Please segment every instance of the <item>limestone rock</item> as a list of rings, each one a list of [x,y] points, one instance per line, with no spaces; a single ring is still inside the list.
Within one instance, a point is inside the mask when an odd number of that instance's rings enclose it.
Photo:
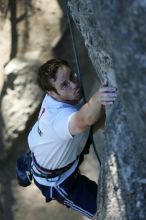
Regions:
[[[40,64],[39,64],[38,60],[29,61],[24,59],[20,59],[16,58],[11,61],[5,68],[6,82],[3,89],[1,97],[1,106],[0,135],[1,136],[0,141],[1,150],[1,160],[8,153],[13,145],[15,140],[18,139],[20,134],[25,131],[26,127],[26,123],[30,117],[38,107],[41,101],[42,93],[36,82],[37,70]]]

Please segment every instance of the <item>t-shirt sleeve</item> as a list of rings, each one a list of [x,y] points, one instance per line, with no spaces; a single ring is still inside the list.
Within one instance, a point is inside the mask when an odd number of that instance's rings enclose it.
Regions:
[[[66,110],[62,110],[58,113],[53,121],[53,128],[56,133],[61,139],[66,140],[73,138],[73,137],[70,132],[69,129],[69,122],[71,118],[76,112],[78,110],[72,109],[64,109]]]

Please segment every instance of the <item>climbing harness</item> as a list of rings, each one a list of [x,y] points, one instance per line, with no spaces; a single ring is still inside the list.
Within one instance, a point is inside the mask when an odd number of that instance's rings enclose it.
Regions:
[[[74,161],[64,167],[55,169],[53,170],[48,169],[41,166],[40,166],[36,160],[36,159],[33,153],[32,154],[32,162],[33,160],[32,172],[35,176],[39,176],[43,178],[53,178],[61,175],[66,171],[72,167],[72,165],[77,161]],[[37,171],[39,171],[40,174],[36,173],[34,169],[33,170],[33,166],[35,167]]]
[[[73,50],[76,64],[77,69],[77,73],[79,81],[81,85],[83,91],[83,86],[81,78],[80,69],[79,60],[76,46],[74,33],[73,30],[72,25],[71,18],[68,5],[67,4],[67,0],[65,0],[66,13],[67,17],[68,24],[70,32],[72,45]],[[96,149],[95,143],[93,137],[93,127],[92,125],[90,130],[89,137],[89,138],[91,141],[94,151],[100,165],[101,165],[101,161],[98,153]],[[83,92],[83,99],[85,103],[85,99],[84,90]]]

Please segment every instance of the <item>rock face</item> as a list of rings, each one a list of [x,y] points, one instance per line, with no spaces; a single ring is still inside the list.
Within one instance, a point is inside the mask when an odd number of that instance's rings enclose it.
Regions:
[[[0,159],[4,159],[12,146],[14,145],[15,140],[19,138],[19,136],[26,128],[26,124],[28,120],[33,114],[39,105],[42,94],[36,82],[36,78],[39,62],[36,60],[31,61],[15,58],[5,67],[6,82],[2,92],[1,99],[1,103],[0,128],[1,126],[0,133],[0,146],[4,148],[3,151],[1,148],[1,154]]]
[[[145,72],[146,68],[146,22],[146,1],[132,1],[107,1],[105,0],[101,1],[95,0],[91,1],[87,0],[75,1],[68,0],[68,5],[75,23],[83,36],[85,44],[92,62],[100,79],[108,78],[109,84],[117,85],[119,97],[112,109],[107,109],[107,119],[105,131],[105,145],[103,151],[98,197],[96,219],[113,219],[117,220],[128,219],[134,220],[141,219],[146,219],[146,134],[146,103],[144,103],[146,91],[146,76]]]

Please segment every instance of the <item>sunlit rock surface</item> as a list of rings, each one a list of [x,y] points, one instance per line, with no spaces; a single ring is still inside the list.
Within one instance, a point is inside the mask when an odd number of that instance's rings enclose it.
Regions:
[[[1,136],[0,141],[0,145],[5,147],[1,154],[1,159],[13,145],[15,140],[19,138],[19,136],[26,128],[26,124],[37,108],[39,106],[42,93],[36,81],[37,77],[37,73],[39,65],[39,60],[30,60],[20,59],[14,58],[5,68],[6,82],[2,92],[1,99],[1,113],[0,128],[1,126],[0,133]],[[3,153],[4,150],[4,154]]]

